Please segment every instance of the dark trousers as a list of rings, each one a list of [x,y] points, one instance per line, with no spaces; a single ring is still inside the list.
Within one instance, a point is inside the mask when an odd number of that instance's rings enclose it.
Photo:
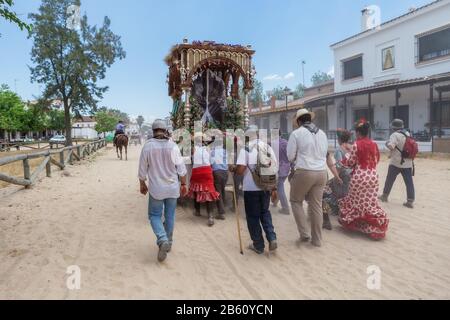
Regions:
[[[234,174],[234,176],[233,176],[235,188],[236,198],[237,202],[239,199],[239,198],[242,194],[240,190],[240,188],[243,184],[243,182],[244,176],[240,175]]]
[[[205,204],[206,206],[208,218],[209,217],[212,215],[212,205],[211,207],[212,202],[206,202]],[[201,207],[201,203],[197,202],[194,198],[194,204],[195,210],[199,215],[200,213]]]
[[[406,185],[407,191],[407,200],[413,202],[415,199],[415,191],[413,179],[413,168],[399,168],[390,164],[383,194],[388,196],[391,192],[393,186],[398,175],[401,174]]]
[[[220,199],[216,202],[217,204],[218,213],[221,215],[225,215],[225,210],[224,206],[225,202],[225,189],[228,179],[228,171],[224,170],[218,170],[213,172],[215,189],[220,195]]]
[[[272,217],[269,210],[270,200],[270,192],[258,191],[246,191],[244,194],[244,199],[247,223],[249,232],[255,248],[262,251],[265,247],[264,237],[263,239],[262,228],[264,231],[268,242],[276,240],[276,235],[272,221]]]

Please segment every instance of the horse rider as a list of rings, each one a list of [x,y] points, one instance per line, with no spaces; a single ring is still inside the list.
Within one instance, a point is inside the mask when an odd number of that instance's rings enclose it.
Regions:
[[[114,138],[114,146],[116,146],[116,139],[118,135],[125,134],[125,126],[122,120],[120,120],[116,126]]]

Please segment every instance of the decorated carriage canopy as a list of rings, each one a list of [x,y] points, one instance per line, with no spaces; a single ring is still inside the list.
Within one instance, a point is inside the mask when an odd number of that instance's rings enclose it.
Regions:
[[[242,128],[248,125],[249,118],[248,111],[248,94],[253,88],[253,83],[256,72],[252,62],[252,58],[255,52],[250,46],[218,44],[212,41],[195,41],[190,43],[185,39],[182,43],[174,46],[165,60],[169,68],[167,79],[169,96],[173,99],[172,123],[175,128],[187,128],[192,130],[195,121],[202,121],[203,126],[209,128],[218,128],[222,130]]]

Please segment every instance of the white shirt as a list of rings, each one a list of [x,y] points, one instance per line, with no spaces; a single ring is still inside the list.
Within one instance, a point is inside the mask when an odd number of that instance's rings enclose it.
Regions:
[[[395,149],[390,152],[390,164],[396,167],[401,168],[411,168],[413,167],[413,163],[412,159],[403,159],[405,160],[404,164],[401,164],[402,156],[401,157],[401,152],[397,149],[395,148],[398,147],[402,151],[406,142],[406,138],[402,133],[398,132],[394,132],[390,137],[389,141],[388,142],[388,146],[389,146]],[[410,136],[409,132],[406,132],[407,135]]]
[[[236,164],[242,166],[247,166],[247,170],[245,171],[243,183],[243,191],[263,191],[254,183],[253,176],[251,172],[248,168],[249,167],[253,169],[257,162],[258,154],[258,148],[255,147],[256,143],[260,143],[260,146],[267,148],[269,154],[271,158],[275,162],[271,164],[277,166],[276,172],[278,169],[278,165],[276,156],[272,148],[267,144],[259,140],[255,140],[249,144],[249,148],[250,152],[246,151],[245,148],[241,149]]]
[[[152,197],[157,200],[161,200],[180,197],[180,186],[178,176],[185,176],[187,172],[182,156],[178,147],[173,141],[156,139],[151,139],[146,142],[141,153],[139,167],[139,179],[143,181],[149,180],[149,192]]]
[[[301,127],[291,134],[288,144],[287,151],[289,161],[295,163],[295,169],[301,169],[313,171],[323,171],[327,169],[326,159],[328,150],[328,140],[326,134],[320,129],[317,134],[311,133],[308,129]]]
[[[205,167],[211,165],[210,158],[210,154],[208,148],[204,146],[200,147],[195,147],[195,149],[193,159],[193,168]]]

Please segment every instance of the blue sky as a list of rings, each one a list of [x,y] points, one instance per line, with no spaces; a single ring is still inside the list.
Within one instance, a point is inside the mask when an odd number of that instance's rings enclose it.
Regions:
[[[329,45],[359,32],[361,27],[360,18],[362,8],[370,3],[381,7],[382,22],[407,12],[410,7],[424,5],[428,0],[307,0],[127,0],[82,0],[82,13],[86,12],[91,24],[101,24],[105,15],[111,18],[113,31],[122,37],[122,44],[127,53],[127,58],[116,63],[108,72],[104,83],[111,88],[99,105],[119,108],[134,116],[141,115],[148,119],[167,116],[172,107],[171,99],[167,96],[166,79],[167,69],[163,61],[171,46],[182,41],[186,37],[190,40],[213,40],[221,43],[240,44],[251,44],[256,51],[254,62],[258,72],[257,78],[263,81],[264,89],[268,90],[278,85],[294,87],[302,81],[300,60],[306,60],[305,75],[307,86],[313,73],[319,70],[329,72],[333,64],[333,57]],[[41,89],[38,84],[31,84],[28,66],[32,42],[24,33],[5,21],[0,21],[0,83],[6,83],[26,100],[38,95]],[[29,12],[36,11],[40,4],[39,0],[15,0],[15,11],[26,19]]]

